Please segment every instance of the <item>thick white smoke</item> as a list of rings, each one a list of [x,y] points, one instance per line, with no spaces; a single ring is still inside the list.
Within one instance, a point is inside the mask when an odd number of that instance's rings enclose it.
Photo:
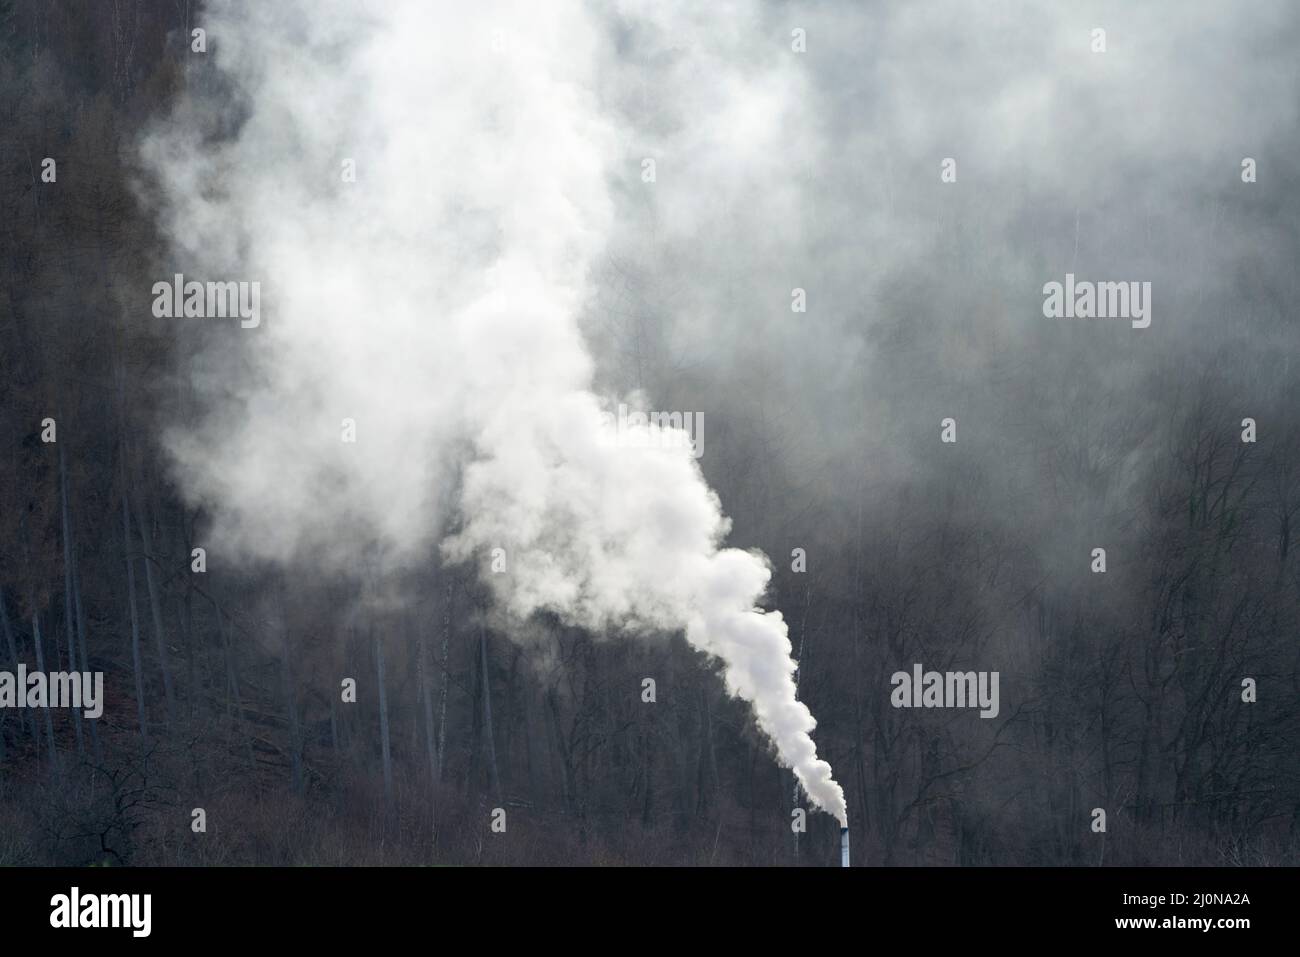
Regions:
[[[228,107],[216,118],[210,97],[192,99],[147,138],[142,155],[161,186],[161,215],[186,279],[261,281],[263,318],[260,328],[178,329],[195,358],[183,375],[198,397],[198,414],[179,419],[166,438],[186,493],[213,510],[217,546],[266,559],[354,566],[359,543],[376,543],[397,560],[418,560],[442,534],[444,490],[460,483],[459,532],[442,546],[451,559],[480,558],[504,548],[508,571],[488,577],[503,608],[522,618],[544,608],[592,630],[683,629],[690,643],[722,661],[729,691],[745,699],[812,801],[845,822],[844,796],[809,737],[816,721],[795,695],[790,645],[782,615],[757,609],[771,573],[763,555],[720,547],[729,525],[686,444],[661,441],[636,449],[603,412],[577,319],[589,299],[588,275],[613,229],[615,182],[642,172],[625,151],[628,135],[597,98],[613,41],[580,2],[474,4],[303,2],[213,3],[204,24]],[[770,147],[777,122],[753,107],[781,99],[768,82],[745,96],[744,70],[698,78],[725,91],[672,137],[677,145],[705,147],[722,135],[737,155]],[[691,48],[688,4],[631,5],[622,15]],[[752,11],[738,3],[711,26],[729,36],[754,28]],[[340,441],[344,418],[355,420],[356,444]],[[218,140],[210,136],[215,118],[238,130]],[[356,182],[344,181],[345,160],[355,162]],[[701,182],[726,174],[705,164]],[[779,33],[753,42],[781,47]],[[648,439],[672,438],[651,425]],[[679,73],[685,53],[664,68]]]

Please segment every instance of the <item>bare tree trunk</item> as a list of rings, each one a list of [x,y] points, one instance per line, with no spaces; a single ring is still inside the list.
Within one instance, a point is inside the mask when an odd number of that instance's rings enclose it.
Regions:
[[[442,674],[441,697],[439,709],[438,739],[436,753],[436,764],[435,783],[440,783],[442,778],[446,735],[446,721],[449,675],[449,647],[451,632],[452,604],[454,595],[453,590],[453,579],[449,575],[445,593],[445,602],[443,612],[443,639],[441,653],[441,668]]]
[[[186,593],[181,601],[175,606],[176,610],[178,629],[185,647],[187,675],[186,681],[187,691],[187,716],[190,721],[194,719],[196,707],[200,697],[197,685],[197,672],[192,623],[191,595],[187,587]]]
[[[147,749],[148,739],[148,728],[145,705],[140,640],[139,620],[135,589],[135,574],[130,552],[129,511],[125,492],[123,492],[122,507],[124,538],[123,543],[127,573],[128,601],[131,626],[133,670],[137,701],[138,721],[143,744]],[[122,474],[125,480],[125,468]]]
[[[534,724],[535,711],[533,691],[525,681],[521,697],[522,715],[525,739],[524,743],[528,784],[528,793],[532,796],[541,795],[542,785],[539,779],[539,761],[537,757],[537,737]]]
[[[566,811],[573,814],[577,805],[577,787],[567,738],[563,730],[556,688],[550,687],[546,694],[546,703],[552,729],[553,739],[560,762],[562,796]]]
[[[377,661],[379,706],[385,810],[386,814],[391,814],[393,807],[393,787],[390,744],[390,733],[388,712],[384,649],[382,639],[371,624],[372,641]]]
[[[15,673],[20,662],[15,639],[4,598],[3,588],[0,588],[0,623],[3,627],[7,647]],[[29,722],[28,709],[19,709],[19,715],[20,727],[29,727],[35,746],[38,741],[38,735],[34,715]]]
[[[281,584],[279,602],[280,615],[281,659],[281,672],[284,702],[290,732],[291,772],[292,787],[295,792],[301,793],[304,783],[302,761],[302,750],[294,680],[291,659],[291,652]]]
[[[171,676],[166,647],[167,641],[163,626],[160,602],[153,569],[154,562],[149,533],[147,529],[148,520],[146,511],[142,505],[137,511],[137,523],[143,551],[147,586],[156,647],[162,673],[167,717],[170,726],[175,724],[175,702]]]
[[[338,698],[336,694],[332,693],[328,696],[330,703],[330,721],[331,743],[332,751],[337,761],[340,751],[338,720],[337,710]]]
[[[483,703],[484,707],[485,739],[489,764],[491,786],[499,806],[502,806],[502,795],[498,770],[491,706],[490,679],[486,628],[480,624],[480,641]]]
[[[80,661],[86,670],[92,670],[88,653],[86,618],[82,600],[81,587],[80,565],[74,549],[73,572],[73,585],[77,635],[80,646]],[[102,764],[102,750],[98,734],[98,719],[88,721],[93,755],[97,764]]]
[[[243,740],[249,767],[255,766],[255,758],[252,752],[251,741],[244,727],[244,715],[237,668],[233,656],[233,641],[227,628],[220,604],[214,600],[214,609],[216,613],[219,633],[222,643],[229,691],[233,698],[234,706],[233,727]]]
[[[643,733],[643,776],[645,784],[641,813],[641,826],[646,829],[652,821],[654,808],[654,768],[657,733],[654,707],[646,710],[646,727]]]
[[[58,444],[60,476],[65,590],[64,597],[66,634],[69,652],[69,670],[75,673],[80,670],[78,666],[77,643],[74,620],[72,555],[70,511],[66,464],[63,444]],[[82,723],[82,710],[75,707],[72,712],[78,754],[84,756],[85,752]]]
[[[432,686],[429,673],[430,669],[427,636],[424,628],[419,627],[417,642],[417,664],[418,694],[423,715],[426,756],[430,781],[430,810],[432,815],[434,798],[437,782],[437,754],[433,713]]]
[[[43,708],[44,721],[48,748],[51,760],[51,767],[56,773],[59,767],[59,759],[54,736],[52,718],[52,707]],[[39,614],[35,609],[35,604],[33,600],[33,612],[32,616],[33,636],[37,669],[40,673],[45,673],[45,665],[39,621]]]

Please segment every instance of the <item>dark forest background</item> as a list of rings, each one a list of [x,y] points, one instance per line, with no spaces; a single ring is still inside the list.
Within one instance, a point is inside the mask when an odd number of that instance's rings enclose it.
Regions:
[[[1240,237],[1263,221],[1274,269],[1234,263],[1224,284],[1161,299],[1156,324],[1184,315],[1184,336],[1157,353],[1079,328],[1062,350],[1015,334],[1004,315],[1041,316],[1038,286],[1065,271],[1045,265],[1036,284],[996,283],[973,205],[925,222],[936,254],[974,297],[962,303],[918,266],[894,270],[858,302],[836,302],[843,326],[866,328],[870,351],[836,390],[839,408],[820,419],[816,355],[776,368],[783,346],[755,338],[716,361],[690,362],[663,316],[677,308],[671,261],[646,267],[612,252],[589,327],[607,379],[644,388],[667,408],[705,410],[705,472],[735,522],[731,542],[765,549],[775,566],[771,603],[790,621],[801,695],[820,722],[814,737],[847,793],[856,864],[1295,864],[1300,862],[1300,764],[1297,760],[1300,629],[1300,381],[1291,369],[1299,239],[1285,174],[1244,201],[1221,196],[1197,198],[1214,229]],[[154,438],[183,345],[149,311],[151,283],[170,274],[163,243],[135,188],[132,144],[144,124],[206,70],[186,42],[198,12],[189,4],[0,0],[0,668],[103,670],[108,701],[98,722],[68,711],[0,710],[0,864],[833,864],[839,856],[835,821],[811,811],[807,835],[791,833],[795,785],[711,665],[679,639],[616,642],[543,620],[529,644],[494,631],[474,570],[429,564],[391,587],[413,598],[380,613],[360,612],[358,586],[264,567],[189,569],[207,517],[184,504]],[[889,675],[912,666],[1001,671],[1001,715],[891,709]],[[874,468],[867,433],[907,464]],[[958,416],[959,445],[938,443],[940,418]],[[1034,249],[1079,239],[1077,218]],[[1107,547],[1107,574],[1090,573],[1091,548]],[[58,183],[40,181],[44,156],[58,158]],[[1243,417],[1259,422],[1259,442],[1240,441]],[[357,704],[339,701],[344,677],[357,679]],[[489,830],[493,807],[508,813],[506,834]],[[40,441],[43,418],[57,420],[57,443]],[[207,833],[191,832],[191,809],[206,810]],[[1107,833],[1091,831],[1093,807],[1107,810]],[[1242,703],[1244,677],[1258,681],[1258,702]],[[657,702],[641,701],[642,678],[656,678]],[[791,549],[807,550],[807,572],[791,571]],[[933,322],[956,315],[936,343]]]

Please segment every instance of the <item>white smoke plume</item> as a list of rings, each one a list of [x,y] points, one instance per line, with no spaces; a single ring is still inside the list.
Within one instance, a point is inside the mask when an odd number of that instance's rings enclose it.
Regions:
[[[633,135],[601,97],[615,56],[610,31],[583,3],[253,2],[211,3],[204,22],[216,71],[142,145],[177,268],[187,279],[260,281],[264,319],[258,329],[207,325],[225,320],[175,319],[195,410],[177,417],[165,438],[183,489],[213,513],[215,547],[272,561],[312,561],[337,571],[356,564],[359,543],[376,543],[395,561],[419,561],[444,534],[447,506],[458,515],[458,531],[441,546],[451,560],[482,559],[496,547],[506,550],[508,572],[487,577],[502,608],[522,619],[542,609],[595,631],[683,630],[692,645],[721,661],[729,693],[743,697],[813,803],[846,822],[844,795],[809,737],[816,721],[795,695],[790,644],[781,614],[759,609],[771,572],[763,555],[720,546],[730,526],[685,442],[628,449],[592,388],[594,370],[577,321],[590,299],[589,274],[615,227],[615,191],[642,171],[626,150]],[[786,68],[723,62],[718,47],[780,52],[789,40],[761,28],[750,5],[629,4],[617,11],[623,27],[666,46],[661,82],[696,89],[697,100],[661,135],[693,163],[696,188],[708,191],[770,161],[798,84]],[[686,229],[698,214],[682,192],[663,206],[667,229]],[[339,439],[344,418],[355,420],[356,444]],[[355,163],[356,182],[344,181],[345,160]],[[788,196],[776,189],[771,201],[789,211]],[[651,425],[646,438],[672,438]]]

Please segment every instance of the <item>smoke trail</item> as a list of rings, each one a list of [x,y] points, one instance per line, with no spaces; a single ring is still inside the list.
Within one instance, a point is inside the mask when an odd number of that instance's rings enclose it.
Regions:
[[[399,561],[417,561],[443,532],[439,489],[459,486],[460,530],[442,548],[454,560],[504,548],[509,570],[488,578],[502,607],[520,618],[548,609],[574,624],[597,630],[682,629],[693,646],[721,660],[728,691],[745,699],[812,801],[845,822],[844,796],[809,737],[816,721],[796,697],[787,628],[780,614],[758,609],[771,573],[763,555],[719,547],[730,526],[685,443],[652,424],[642,430],[650,448],[629,448],[592,391],[593,370],[576,319],[588,298],[587,274],[614,226],[611,181],[622,175],[621,131],[595,96],[608,42],[580,3],[497,3],[489,15],[419,2],[387,3],[372,11],[345,2],[256,4],[214,3],[206,22],[222,92],[188,99],[143,145],[142,156],[163,190],[162,214],[179,268],[198,271],[197,279],[262,281],[265,322],[256,330],[180,328],[195,348],[187,377],[197,399],[194,414],[180,417],[164,436],[186,495],[212,509],[219,546],[265,559],[314,562],[338,570],[355,563],[358,544],[376,543]],[[760,116],[712,116],[740,151],[773,134]],[[342,419],[355,422],[355,445],[339,440]],[[341,174],[353,161],[356,182]]]

